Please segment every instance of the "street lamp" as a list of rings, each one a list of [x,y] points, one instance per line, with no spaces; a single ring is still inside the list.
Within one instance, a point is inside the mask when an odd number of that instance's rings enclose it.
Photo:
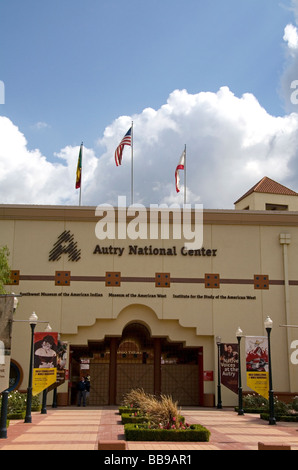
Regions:
[[[238,359],[239,363],[238,380],[238,415],[244,415],[243,406],[242,387],[241,368],[241,350],[240,350],[242,335],[243,337],[243,332],[239,326],[236,331],[236,335],[238,342]]]
[[[34,345],[34,332],[38,319],[37,315],[33,312],[29,319],[29,321],[31,329],[31,349],[30,356],[29,377],[27,393],[27,399],[26,410],[25,423],[31,423],[32,421],[31,411],[32,405],[32,385],[33,367]]]
[[[274,412],[274,395],[272,381],[271,357],[271,351],[270,336],[273,324],[273,322],[269,316],[268,315],[264,323],[265,328],[267,332],[268,340],[268,356],[269,378],[269,425],[274,425],[276,424],[276,420]]]
[[[216,337],[216,342],[218,350],[218,387],[217,385],[218,393],[218,398],[217,409],[222,409],[221,390],[221,382],[220,359],[220,355],[221,337],[219,336]]]

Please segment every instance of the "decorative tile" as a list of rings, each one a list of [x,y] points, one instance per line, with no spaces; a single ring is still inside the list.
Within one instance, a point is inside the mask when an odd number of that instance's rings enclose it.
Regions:
[[[10,280],[7,285],[19,285],[20,271],[18,270],[11,270],[10,275]]]
[[[156,273],[155,278],[155,287],[165,288],[169,288],[171,283],[170,277],[170,273]]]
[[[56,271],[55,276],[55,285],[58,286],[68,286],[70,285],[71,277],[71,272],[69,271]]]
[[[267,275],[254,275],[254,288],[263,290],[265,289],[269,289],[269,276]]]
[[[121,272],[106,272],[106,274],[105,283],[106,287],[120,287],[121,285]]]
[[[205,274],[205,288],[212,288],[212,289],[221,287],[220,286],[220,275],[218,274]]]

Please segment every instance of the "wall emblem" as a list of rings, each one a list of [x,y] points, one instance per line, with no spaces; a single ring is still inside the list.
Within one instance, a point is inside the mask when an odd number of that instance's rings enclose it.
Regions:
[[[81,251],[78,247],[77,243],[74,239],[74,235],[69,232],[71,231],[64,231],[58,238],[57,242],[54,245],[52,249],[49,254],[49,261],[57,261],[61,259],[62,254],[68,254],[68,261],[78,262],[81,258]]]

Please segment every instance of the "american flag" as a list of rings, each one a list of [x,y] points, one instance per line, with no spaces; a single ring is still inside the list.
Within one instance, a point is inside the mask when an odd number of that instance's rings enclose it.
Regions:
[[[117,148],[115,152],[115,158],[116,166],[117,166],[121,165],[122,159],[123,150],[125,145],[130,146],[132,145],[132,139],[131,135],[132,129],[131,127],[126,134]]]

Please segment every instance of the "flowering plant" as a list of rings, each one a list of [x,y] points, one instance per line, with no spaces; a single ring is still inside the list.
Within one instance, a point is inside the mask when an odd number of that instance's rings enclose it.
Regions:
[[[11,392],[10,392],[8,396],[8,404],[7,413],[8,415],[12,415],[20,413],[26,410],[27,395],[16,390]],[[40,406],[40,404],[39,395],[32,397],[32,409],[41,407]],[[2,396],[0,399],[0,407],[2,404]]]

